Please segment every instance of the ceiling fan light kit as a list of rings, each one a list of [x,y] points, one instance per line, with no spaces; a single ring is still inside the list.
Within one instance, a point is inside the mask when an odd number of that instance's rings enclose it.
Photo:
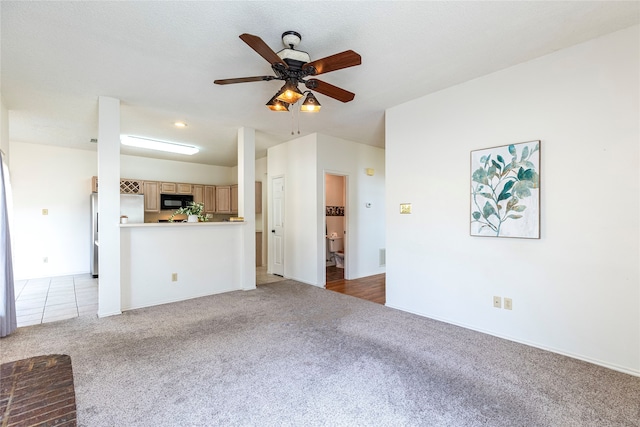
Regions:
[[[303,93],[298,89],[296,82],[292,81],[287,81],[283,87],[280,90],[276,96],[278,100],[292,104],[296,103],[299,99],[303,97]]]
[[[271,98],[271,99],[266,105],[270,110],[275,111],[289,111],[289,104],[285,102],[278,100],[275,95]]]
[[[308,94],[306,98],[301,107],[301,111],[304,112],[319,112],[321,108],[321,105],[311,91],[307,91]]]
[[[346,51],[313,61],[311,61],[308,53],[294,49],[301,41],[301,35],[294,31],[287,31],[282,34],[282,40],[285,48],[276,53],[259,37],[247,33],[240,35],[240,39],[271,64],[272,71],[276,74],[272,76],[261,76],[215,80],[214,83],[221,85],[261,81],[280,80],[286,81],[284,85],[266,105],[271,111],[288,111],[289,104],[294,104],[304,95],[297,86],[303,83],[305,87],[345,103],[354,99],[355,94],[325,82],[309,77],[362,64],[360,55],[351,50]],[[301,107],[302,112],[319,112],[321,105],[310,91],[304,91],[308,94]],[[286,105],[276,105],[277,101]]]

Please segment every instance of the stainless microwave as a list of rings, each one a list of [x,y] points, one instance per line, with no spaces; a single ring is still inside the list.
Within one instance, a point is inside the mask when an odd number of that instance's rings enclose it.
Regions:
[[[193,201],[193,195],[177,194],[160,194],[160,210],[176,210],[182,207],[186,207],[190,205]]]

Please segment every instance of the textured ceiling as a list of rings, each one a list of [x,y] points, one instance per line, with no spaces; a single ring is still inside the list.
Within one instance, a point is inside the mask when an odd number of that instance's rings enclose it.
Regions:
[[[640,2],[591,1],[587,2],[520,1],[506,2],[256,2],[237,1],[229,2],[63,2],[1,1],[1,92],[9,114],[10,140],[95,150],[89,139],[97,137],[97,97],[103,95],[121,99],[121,133],[192,144],[203,150],[195,156],[159,155],[123,147],[122,153],[230,166],[236,164],[236,130],[243,126],[255,128],[257,157],[266,155],[266,148],[298,136],[298,118],[300,135],[318,132],[384,148],[384,109],[640,22]],[[312,60],[350,49],[362,55],[362,65],[318,76],[322,80],[356,93],[354,101],[345,104],[317,93],[323,109],[319,114],[272,113],[264,105],[281,85],[280,81],[258,82],[224,86],[212,85],[214,79],[273,74],[269,64],[237,37],[244,32],[259,36],[275,51],[282,49],[281,33],[291,29],[303,34],[299,49],[309,53]],[[173,127],[175,120],[187,121],[187,129]]]

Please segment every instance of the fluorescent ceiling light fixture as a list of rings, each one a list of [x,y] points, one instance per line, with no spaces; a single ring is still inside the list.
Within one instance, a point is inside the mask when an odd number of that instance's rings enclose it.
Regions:
[[[184,122],[181,122],[179,121],[174,123],[174,125],[177,127],[187,127],[187,124]]]
[[[124,145],[140,148],[150,149],[181,154],[192,155],[198,153],[199,149],[193,146],[179,144],[132,136],[121,136],[121,143]]]

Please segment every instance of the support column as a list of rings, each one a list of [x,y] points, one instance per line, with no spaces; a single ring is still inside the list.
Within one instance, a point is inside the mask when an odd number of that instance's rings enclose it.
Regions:
[[[98,99],[98,166],[99,194],[98,198],[99,278],[99,301],[98,316],[102,317],[121,314],[120,261],[120,230],[119,226],[120,204],[120,100],[113,98],[101,96]]]
[[[255,199],[255,130],[251,128],[243,128],[238,129],[238,215],[244,217],[245,223],[243,230],[243,239],[241,259],[243,260],[240,273],[241,287],[244,290],[256,289],[256,274]]]

